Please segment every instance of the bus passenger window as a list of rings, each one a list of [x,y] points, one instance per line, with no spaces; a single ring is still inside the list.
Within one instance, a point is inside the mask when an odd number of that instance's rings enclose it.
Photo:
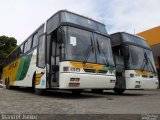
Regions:
[[[33,47],[37,46],[38,42],[38,34],[36,33],[33,37]]]
[[[32,45],[32,37],[30,37],[27,42],[27,51],[29,51],[31,49]]]
[[[23,45],[21,45],[19,49],[19,55],[21,56],[23,53]]]
[[[24,53],[28,52],[27,51],[27,42],[25,42],[24,47]]]
[[[37,63],[38,67],[43,68],[45,67],[45,39],[44,38],[45,36],[44,35],[40,37],[39,40],[38,53],[38,59]]]

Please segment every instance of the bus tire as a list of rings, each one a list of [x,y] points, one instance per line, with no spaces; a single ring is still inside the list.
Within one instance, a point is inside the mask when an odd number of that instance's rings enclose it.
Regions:
[[[6,81],[6,89],[11,89],[10,83],[8,78]]]
[[[35,94],[38,95],[44,95],[45,93],[45,89],[42,89],[36,88],[36,82],[35,84],[36,81],[35,80],[36,74],[33,75],[32,83],[32,87],[34,91]]]
[[[103,89],[92,89],[91,91],[94,93],[99,93],[97,94],[103,93]]]
[[[114,88],[114,92],[119,95],[122,95],[124,93],[125,89],[120,89]]]
[[[45,89],[41,89],[35,88],[34,91],[36,95],[44,95],[45,93]]]
[[[32,90],[36,89],[35,88],[35,81],[36,73],[34,73],[32,80]]]

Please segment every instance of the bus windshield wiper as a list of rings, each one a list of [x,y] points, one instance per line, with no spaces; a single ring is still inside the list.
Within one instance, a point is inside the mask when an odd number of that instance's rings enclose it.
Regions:
[[[156,71],[154,68],[152,63],[147,55],[147,53],[144,53],[144,59],[142,65],[143,68],[142,69],[144,72],[146,65],[147,67],[147,71],[149,68],[149,62],[151,66],[151,68],[155,73]]]
[[[93,44],[92,37],[90,37],[91,39],[90,38],[91,42],[91,43],[88,47],[85,53],[84,58],[84,62],[82,63],[87,63],[88,60],[90,55],[90,49],[91,49],[93,53],[94,51]]]
[[[100,46],[98,40],[97,41],[97,46],[99,54],[102,54],[104,56],[105,60],[103,61],[105,61],[105,65],[108,66],[109,64],[107,57],[106,57],[104,52],[101,48],[100,50]]]

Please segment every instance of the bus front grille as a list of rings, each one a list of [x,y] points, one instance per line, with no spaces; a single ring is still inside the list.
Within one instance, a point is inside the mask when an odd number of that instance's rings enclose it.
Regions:
[[[87,69],[85,68],[84,70],[85,72],[96,73],[96,70],[94,69]]]

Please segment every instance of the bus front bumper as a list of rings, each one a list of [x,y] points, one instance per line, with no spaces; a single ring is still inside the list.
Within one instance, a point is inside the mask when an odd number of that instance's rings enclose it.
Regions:
[[[70,73],[60,73],[59,86],[59,88],[64,89],[113,89],[115,85],[116,79],[116,77],[115,76],[111,76],[96,74],[86,74]]]
[[[133,78],[126,78],[126,89],[157,89],[159,85],[158,79],[154,78],[145,78],[141,79]]]

